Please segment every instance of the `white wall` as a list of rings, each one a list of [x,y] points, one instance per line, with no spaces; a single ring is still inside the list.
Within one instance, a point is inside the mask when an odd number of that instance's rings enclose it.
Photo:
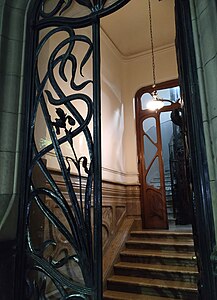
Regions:
[[[105,179],[121,182],[125,181],[124,148],[124,105],[122,91],[122,62],[121,55],[106,36],[102,30],[101,33],[101,56],[102,100],[102,155],[103,177]]]

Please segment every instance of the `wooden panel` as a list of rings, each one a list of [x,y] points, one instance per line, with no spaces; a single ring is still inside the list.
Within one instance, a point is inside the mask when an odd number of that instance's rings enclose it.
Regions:
[[[145,203],[145,227],[148,228],[164,228],[167,223],[167,218],[166,209],[163,197],[161,192],[151,188],[147,188],[149,189],[146,189],[146,198],[150,200]]]
[[[140,170],[141,174],[140,178],[141,182],[142,206],[144,211],[142,212],[143,218],[143,228],[153,228],[164,229],[168,228],[166,205],[165,185],[164,180],[164,170],[162,154],[162,146],[160,124],[160,111],[154,112],[147,111],[145,115],[141,117],[140,126],[140,146],[139,145],[141,161],[140,162]],[[147,131],[143,127],[143,122],[151,118],[155,120],[156,134],[156,140],[151,138]],[[154,149],[153,154],[149,160],[145,157],[150,154],[146,148],[146,145],[149,140],[149,145],[153,145]],[[153,187],[155,186],[154,180],[159,180],[157,189]],[[152,167],[155,170],[152,173]],[[145,136],[147,139],[143,140]],[[162,217],[156,217],[157,215]]]
[[[123,184],[115,182],[107,181],[102,180],[102,228],[103,246],[103,250],[106,251],[109,246],[111,242],[115,237],[122,223],[126,217],[130,217],[137,221],[137,223],[141,223],[140,193],[140,184]],[[53,177],[62,191],[64,192],[65,186],[63,182],[62,176],[58,170],[50,170]],[[76,193],[79,192],[79,185],[78,178],[72,174]],[[56,214],[58,214],[58,210],[56,209]],[[51,209],[54,209],[53,205]],[[47,225],[47,231],[49,228]]]

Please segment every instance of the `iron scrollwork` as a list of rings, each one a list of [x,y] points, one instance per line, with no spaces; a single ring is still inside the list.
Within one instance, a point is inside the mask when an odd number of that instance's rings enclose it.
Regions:
[[[27,286],[26,299],[92,299],[95,286],[94,269],[93,236],[92,232],[93,222],[91,215],[91,208],[93,204],[92,190],[94,170],[93,163],[93,141],[89,127],[93,114],[93,102],[89,95],[81,91],[87,86],[93,84],[93,80],[83,80],[80,84],[76,84],[76,73],[79,69],[80,76],[84,79],[83,69],[92,56],[93,44],[89,37],[78,33],[69,25],[53,27],[41,38],[37,46],[34,65],[35,77],[35,87],[33,113],[31,121],[31,133],[33,148],[33,155],[29,171],[30,185],[29,198],[27,208],[27,255],[28,259],[27,278]],[[51,142],[40,150],[34,138],[35,134],[35,125],[39,108],[40,107]],[[39,59],[45,45],[59,33],[67,34],[67,38],[62,38],[50,53],[45,74],[41,75]],[[58,162],[65,188],[65,192],[62,191],[52,176],[44,160],[50,152],[54,152]],[[72,1],[59,1],[50,13],[45,13],[43,9],[46,1],[42,1],[39,17],[39,23],[42,18],[50,19],[54,14],[61,14],[71,5]],[[87,142],[88,156],[79,156],[76,152],[76,147],[73,139],[82,134]],[[33,225],[36,221],[34,214],[35,210],[40,218],[42,232],[40,240],[34,237]],[[78,43],[87,45],[87,50],[79,65],[74,49]],[[71,94],[66,95],[57,79],[57,75],[65,82],[70,82]],[[39,168],[41,177],[46,181],[45,185],[39,186],[34,178],[35,166]],[[74,103],[79,100],[86,105],[86,116],[82,115]],[[79,192],[75,191],[74,185],[71,173],[75,174],[78,181]],[[72,269],[80,273],[80,280],[73,279]],[[67,156],[64,156],[62,148],[65,144],[69,144]],[[56,118],[51,117],[50,107],[56,107]],[[71,78],[69,78],[66,69],[71,63]],[[51,229],[48,237],[44,231],[46,225]],[[90,6],[89,1],[76,1],[80,4]],[[59,245],[61,238],[67,246]],[[54,230],[59,233],[54,235]]]
[[[130,0],[60,0],[55,1],[41,0],[35,6],[35,20],[33,24],[34,43],[33,72],[34,81],[31,86],[32,110],[30,118],[30,145],[32,153],[29,164],[27,184],[28,196],[25,206],[26,210],[26,293],[25,297],[29,300],[46,299],[101,299],[101,243],[102,223],[100,161],[100,101],[99,18],[117,9]],[[50,156],[55,157],[55,161],[58,165],[61,182],[57,182],[46,163]],[[37,135],[37,125],[41,121],[46,132],[47,142],[40,147]],[[75,4],[85,11],[84,15],[76,18],[70,16]],[[85,150],[83,155],[78,147],[78,137],[82,137]],[[91,26],[92,38],[85,32],[78,30],[87,26]],[[91,71],[90,79],[84,72],[88,67]],[[82,104],[83,108],[81,113],[78,102]],[[67,86],[67,93],[63,86]],[[78,49],[85,49],[80,52]]]
[[[73,24],[74,28],[79,28],[87,26],[92,24],[98,18],[108,15],[124,6],[124,5],[131,0],[58,0],[56,1],[42,0],[37,8],[38,28],[43,28],[47,26],[47,21],[49,20],[50,25],[65,24],[66,20],[71,24]],[[79,14],[75,16],[73,12],[75,6]]]

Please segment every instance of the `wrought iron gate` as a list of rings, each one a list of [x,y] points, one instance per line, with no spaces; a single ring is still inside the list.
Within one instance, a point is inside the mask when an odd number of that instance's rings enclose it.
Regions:
[[[100,72],[100,17],[113,12],[129,1],[123,0],[92,0],[58,0],[54,1],[42,0],[35,2],[29,16],[27,36],[31,41],[27,48],[26,74],[30,77],[26,91],[28,118],[28,141],[26,145],[24,202],[21,208],[20,221],[20,246],[19,265],[17,269],[21,284],[18,284],[19,299],[102,299],[102,289],[101,200],[101,167]],[[58,168],[58,172],[52,171],[54,165]]]

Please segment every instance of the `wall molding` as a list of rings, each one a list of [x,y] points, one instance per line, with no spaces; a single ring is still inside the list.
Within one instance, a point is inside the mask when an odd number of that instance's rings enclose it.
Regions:
[[[124,57],[112,41],[106,33],[102,27],[101,28],[100,32],[101,34],[101,41],[103,41],[106,45],[118,59],[123,60]]]
[[[142,52],[135,54],[127,56],[123,56],[123,61],[126,62],[132,61],[142,58],[140,57],[150,56],[151,54],[151,48],[150,50],[146,50]],[[173,44],[168,44],[163,46],[154,48],[154,53],[157,54],[165,52],[171,50],[175,49],[175,43],[171,43]]]
[[[119,51],[119,50],[115,45],[102,27],[101,28],[101,38],[112,52],[123,62],[127,62],[135,60],[145,56],[151,55],[151,49],[145,50],[141,52],[129,55],[125,55]],[[175,41],[174,43],[170,43],[159,47],[155,47],[154,49],[154,53],[161,53],[167,51],[171,49],[175,49]]]
[[[125,172],[114,169],[113,169],[106,167],[103,166],[102,168],[103,180],[107,181],[107,178],[114,178],[111,180],[108,179],[108,181],[115,182],[123,184],[137,184],[139,183],[139,179],[138,178],[139,174],[137,173],[129,172]],[[114,179],[115,177],[115,181]]]
[[[110,168],[108,167],[102,166],[102,176],[104,181],[120,183],[121,184],[139,184],[139,173],[130,172],[126,172],[115,169]],[[51,152],[46,155],[48,161],[54,159],[56,159],[56,154],[53,152]],[[54,172],[59,171],[57,170],[59,169],[50,167],[48,168],[52,171],[53,170]],[[49,167],[50,165],[53,164],[48,162]]]

